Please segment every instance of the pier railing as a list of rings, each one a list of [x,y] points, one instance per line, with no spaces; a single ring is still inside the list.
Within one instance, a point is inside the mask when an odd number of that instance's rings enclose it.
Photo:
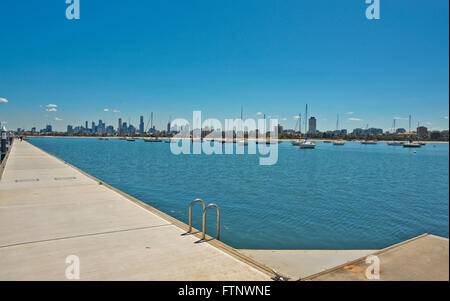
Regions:
[[[0,180],[1,180],[6,164],[8,157],[12,148],[13,141],[7,147],[7,149],[6,153],[0,155],[1,159],[0,160]]]

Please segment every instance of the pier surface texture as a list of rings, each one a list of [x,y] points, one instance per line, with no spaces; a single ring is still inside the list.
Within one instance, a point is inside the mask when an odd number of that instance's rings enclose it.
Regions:
[[[79,280],[270,280],[273,275],[255,262],[222,243],[213,240],[199,243],[198,235],[185,235],[183,224],[143,204],[104,184],[57,158],[24,141],[16,141],[13,145],[0,182],[0,280],[66,280],[66,270],[74,263],[65,259],[73,254],[79,258]]]

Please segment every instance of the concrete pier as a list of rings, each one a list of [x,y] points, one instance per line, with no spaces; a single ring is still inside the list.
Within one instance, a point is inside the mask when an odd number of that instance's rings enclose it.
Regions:
[[[367,269],[375,263],[375,261],[366,262],[366,257],[361,258],[350,263],[338,266],[328,270],[308,277],[303,280],[322,281],[365,281],[369,280],[390,281],[449,281],[449,239],[429,234],[425,234],[406,241],[375,252],[371,255],[376,257],[378,268],[378,277],[375,279],[368,279],[367,274]]]
[[[71,255],[79,256],[80,264],[80,280],[269,280],[274,276],[268,268],[237,252],[233,248],[214,240],[198,243],[199,235],[183,235],[187,229],[186,225],[131,197],[104,184],[57,158],[24,141],[16,141],[11,149],[0,183],[0,280],[66,280],[67,257]],[[186,211],[190,201],[186,200]]]
[[[206,242],[200,242],[201,233],[194,229],[193,234],[186,235],[187,225],[96,179],[86,173],[24,141],[16,140],[0,170],[0,280],[66,280],[66,269],[71,265],[65,261],[72,254],[80,259],[80,280],[270,280],[277,276],[274,270],[286,280],[336,280],[354,281],[367,280],[366,273],[369,264],[366,260],[368,255],[378,256],[380,266],[380,280],[449,280],[449,239],[430,235],[423,235],[382,250],[237,250],[208,236]],[[186,200],[187,211],[191,200]],[[200,217],[200,211],[193,218]]]

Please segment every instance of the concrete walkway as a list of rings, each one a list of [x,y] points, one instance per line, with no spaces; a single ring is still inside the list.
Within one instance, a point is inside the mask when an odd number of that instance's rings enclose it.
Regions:
[[[67,256],[76,255],[80,260],[80,280],[270,280],[271,275],[265,267],[240,254],[230,247],[216,241],[197,243],[198,235],[183,235],[186,225],[106,185],[24,141],[16,141],[13,146],[0,182],[0,280],[66,280]]]
[[[362,258],[346,265],[336,267],[325,272],[311,276],[306,280],[323,281],[360,281],[369,280],[367,273],[372,280],[389,281],[449,281],[449,239],[428,234],[425,234],[371,254],[376,256],[376,260],[370,260],[366,263],[366,258]],[[374,278],[374,264],[378,264],[378,278]]]
[[[300,280],[304,278],[359,259],[375,252],[375,250],[238,250],[247,256],[256,260],[271,268],[281,275],[289,278],[289,280]]]

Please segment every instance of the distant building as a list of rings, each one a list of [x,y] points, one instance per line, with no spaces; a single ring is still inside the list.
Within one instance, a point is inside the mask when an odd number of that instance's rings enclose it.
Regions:
[[[428,135],[428,128],[424,126],[421,126],[417,127],[417,134],[419,137],[423,137]]]
[[[130,124],[128,127],[127,133],[128,131],[128,133],[132,133],[132,134],[136,133],[136,128],[132,125]]]
[[[278,133],[279,136],[283,131],[283,125],[282,127],[279,123],[275,128],[275,131],[279,132]]]
[[[169,121],[167,125],[167,133],[170,133],[171,131],[171,122]]]
[[[406,133],[406,129],[402,128],[398,128],[397,130],[396,128],[396,133]]]
[[[48,133],[52,133],[52,126],[50,125],[46,125],[45,132]]]
[[[118,133],[122,133],[123,131],[122,119],[120,117],[118,120],[118,126],[117,131]]]
[[[107,126],[105,131],[107,132],[105,133],[112,134],[115,132],[115,131],[113,126],[111,125],[109,126]]]
[[[67,128],[67,133],[69,134],[73,134],[73,126],[72,125],[68,125]]]
[[[353,134],[358,136],[359,135],[365,134],[364,133],[364,129],[360,128],[355,128],[352,133]]]
[[[309,120],[309,131],[307,131],[311,134],[315,134],[317,131],[317,121],[315,117],[311,117]]]
[[[372,135],[381,134],[379,135],[383,134],[383,129],[375,128],[369,128],[367,131],[367,133]]]
[[[140,116],[139,131],[139,133],[144,133],[144,117],[142,116]]]

